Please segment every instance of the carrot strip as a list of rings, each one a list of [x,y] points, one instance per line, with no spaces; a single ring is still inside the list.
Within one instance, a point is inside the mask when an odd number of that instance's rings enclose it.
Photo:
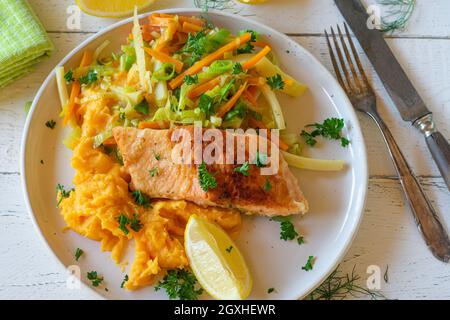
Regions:
[[[249,86],[259,86],[264,84],[265,82],[264,78],[260,77],[251,77],[247,79],[247,81]]]
[[[204,93],[212,89],[218,85],[219,85],[221,80],[221,76],[219,76],[215,78],[196,87],[195,88],[188,92],[187,97],[192,100],[198,97]]]
[[[138,126],[139,129],[166,129],[170,128],[170,122],[168,121],[147,121],[143,122],[140,122]]]
[[[186,33],[194,33],[198,32],[202,30],[202,27],[195,24],[193,24],[189,22],[185,21],[182,25],[182,31]]]
[[[243,93],[246,88],[247,84],[245,83],[244,83],[229,101],[222,105],[217,112],[217,116],[222,118],[227,113],[233,108]]]
[[[66,126],[70,119],[73,115],[75,112],[76,106],[75,100],[78,96],[79,95],[81,90],[81,86],[77,79],[75,80],[72,85],[71,92],[69,99],[69,103],[67,107],[67,111],[64,117],[63,121],[63,125]],[[93,59],[93,52],[89,50],[86,50],[83,54],[82,61],[81,59],[80,67],[84,67],[88,66],[92,63]]]
[[[255,129],[268,129],[266,125],[264,123],[253,118],[249,118],[248,121],[249,126]],[[278,142],[274,142],[281,150],[286,151],[290,148],[289,147],[282,139],[279,139]],[[267,132],[267,139],[270,140],[271,140],[271,134],[269,130]]]
[[[267,46],[271,46],[270,45],[268,42],[264,41],[256,41],[252,43],[254,46],[258,47],[263,48]]]
[[[271,49],[268,45],[261,50],[261,51],[256,54],[250,59],[243,64],[242,65],[243,69],[247,70],[253,67],[263,58],[271,51]]]
[[[168,55],[164,53],[156,51],[150,48],[145,47],[144,49],[148,54],[152,56],[156,59],[162,62],[164,62],[173,63],[177,72],[181,72],[183,67],[183,63],[180,61],[171,57]]]
[[[186,75],[192,75],[197,73],[201,71],[203,67],[208,66],[215,61],[221,58],[226,52],[231,51],[246,43],[251,40],[251,33],[245,33],[245,34],[235,39],[231,42],[222,47],[213,53],[207,56],[201,60],[197,62],[191,67],[179,75],[169,83],[171,88],[174,89],[178,87],[182,84],[183,80]]]
[[[254,109],[259,109],[259,106],[257,101],[253,95],[246,89],[243,93],[244,98],[252,105]]]
[[[179,16],[178,20],[182,25],[185,22],[189,22],[190,24],[194,24],[198,26],[203,27],[205,24],[205,22],[201,19],[194,17]]]
[[[106,146],[116,145],[117,144],[114,138],[112,137],[110,138],[109,138],[105,140],[104,140],[102,144]]]
[[[163,17],[152,14],[149,18],[150,24],[154,26],[167,27],[167,25],[171,22],[175,21],[175,18],[173,17]]]

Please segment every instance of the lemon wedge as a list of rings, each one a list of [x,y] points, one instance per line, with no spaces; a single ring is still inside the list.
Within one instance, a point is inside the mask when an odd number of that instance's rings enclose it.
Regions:
[[[230,237],[217,225],[192,214],[188,221],[185,232],[185,250],[192,270],[202,287],[213,297],[220,300],[242,300],[248,297],[252,287],[252,279],[248,268],[242,255]]]
[[[87,14],[99,17],[112,18],[119,18],[133,15],[135,5],[139,11],[145,9],[155,2],[157,0],[107,0],[109,1],[101,0],[76,0],[76,3],[81,10]]]

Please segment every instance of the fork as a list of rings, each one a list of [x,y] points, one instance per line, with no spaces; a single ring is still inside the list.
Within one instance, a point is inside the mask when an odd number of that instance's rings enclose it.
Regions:
[[[450,262],[450,239],[439,218],[428,199],[406,160],[389,129],[377,111],[376,102],[376,96],[371,86],[365,73],[348,28],[344,22],[345,38],[338,24],[337,28],[338,36],[331,26],[331,37],[325,29],[325,33],[332,64],[334,69],[339,83],[346,93],[355,109],[368,115],[375,121],[386,143],[397,172],[404,192],[407,200],[412,210],[416,223],[424,238],[426,243],[433,253],[435,257],[444,262]],[[346,37],[349,47],[345,42]],[[334,45],[333,51],[332,41]]]

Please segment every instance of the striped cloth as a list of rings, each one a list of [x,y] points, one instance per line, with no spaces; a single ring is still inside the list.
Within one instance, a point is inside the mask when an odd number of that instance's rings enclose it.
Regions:
[[[13,81],[31,71],[36,63],[49,56],[54,49],[53,45],[47,35],[42,25],[26,0],[0,0],[0,88],[9,84]]]

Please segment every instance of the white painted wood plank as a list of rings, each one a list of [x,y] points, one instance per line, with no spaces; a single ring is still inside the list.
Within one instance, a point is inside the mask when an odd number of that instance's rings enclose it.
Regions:
[[[342,22],[343,20],[333,0],[315,0],[311,1],[297,0],[271,0],[267,3],[255,6],[243,5],[237,5],[237,9],[241,10],[240,14],[249,15],[254,19],[264,23],[282,32],[300,34],[321,34],[326,26]],[[398,35],[412,37],[449,37],[450,23],[448,17],[450,13],[450,2],[443,0],[428,0],[424,1],[417,1],[417,8],[406,31]],[[60,1],[36,0],[29,1],[49,31],[68,31],[66,24],[67,14],[64,14],[68,6],[75,3],[69,0]],[[81,22],[81,31],[95,32],[116,21],[115,19],[101,19],[83,14]],[[193,0],[159,0],[154,5],[152,10],[180,7],[193,7]],[[58,14],[49,14],[49,12],[58,12]]]
[[[406,39],[390,39],[389,42],[402,63],[406,71],[415,84],[430,108],[435,114],[436,121],[441,132],[448,138],[450,137],[450,114],[448,107],[450,103],[450,40]],[[48,60],[38,65],[36,71],[5,89],[0,89],[0,110],[2,111],[0,119],[0,157],[5,160],[0,163],[0,172],[17,172],[20,140],[25,116],[23,110],[23,106],[26,101],[32,100],[40,85],[56,63],[81,41],[87,38],[89,34],[78,34],[56,33],[51,35],[57,49],[53,56]],[[369,63],[363,56],[363,61],[369,76],[373,79],[375,88],[380,98],[379,111],[391,128],[394,135],[417,175],[428,176],[439,176],[438,171],[433,162],[424,141],[423,137],[408,123],[403,122],[391,103]],[[395,172],[382,139],[374,124],[364,115],[359,115],[366,140],[369,157],[370,175],[375,176],[394,176]],[[328,69],[332,70],[324,37],[293,37],[297,41],[314,54]]]
[[[346,273],[356,266],[358,274],[365,280],[367,276],[365,272],[369,265],[378,265],[383,270],[389,264],[389,284],[382,283],[382,289],[386,296],[393,299],[420,298],[450,299],[450,269],[432,257],[418,233],[409,210],[404,204],[399,182],[394,179],[384,179],[372,178],[370,182],[366,210],[358,235],[340,267]],[[55,260],[34,229],[30,218],[23,204],[20,185],[20,178],[18,174],[0,174],[0,184],[2,188],[0,199],[2,206],[0,212],[0,271],[0,299],[88,299],[96,297],[88,290],[69,290],[66,286],[66,272]],[[434,205],[442,211],[450,206],[450,201],[442,178],[426,178],[421,180]],[[450,225],[450,215],[445,218]]]

